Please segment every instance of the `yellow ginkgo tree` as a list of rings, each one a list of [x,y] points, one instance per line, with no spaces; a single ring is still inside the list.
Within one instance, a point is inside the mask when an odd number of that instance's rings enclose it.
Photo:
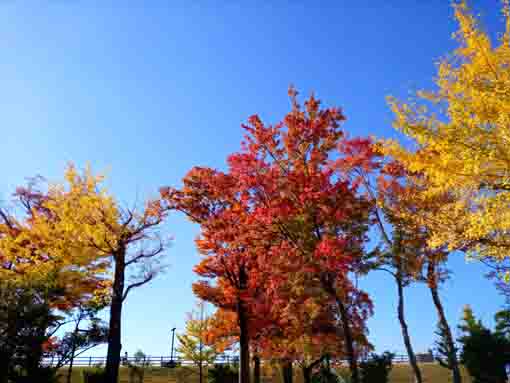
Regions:
[[[97,250],[83,245],[80,239],[81,231],[61,213],[72,206],[92,204],[113,207],[106,196],[98,187],[101,180],[86,172],[85,181],[79,187],[71,179],[59,184],[48,184],[41,178],[34,179],[26,186],[17,188],[12,205],[0,207],[0,291],[2,295],[0,313],[0,348],[3,354],[0,372],[1,377],[24,374],[33,379],[41,379],[41,371],[51,372],[40,365],[43,355],[60,349],[61,341],[54,336],[62,325],[66,323],[74,310],[83,310],[95,307],[99,309],[107,305],[110,291],[109,260]],[[70,168],[68,176],[73,174]]]
[[[62,237],[62,241],[59,246],[59,237],[53,240],[54,245],[63,248],[67,246],[76,247],[78,260],[73,260],[73,267],[79,266],[80,256],[91,267],[89,254],[94,254],[96,258],[92,265],[97,266],[107,265],[111,278],[111,287],[109,297],[110,309],[105,383],[114,383],[118,381],[121,347],[121,328],[123,303],[132,290],[152,281],[161,269],[159,260],[165,249],[167,241],[162,238],[158,230],[164,221],[166,213],[157,199],[149,199],[139,208],[124,208],[102,188],[101,178],[93,175],[88,168],[82,174],[71,165],[66,172],[67,188],[55,187],[50,190],[55,196],[48,205],[52,213],[59,217],[57,226],[50,228]]]
[[[177,350],[185,360],[192,361],[195,366],[198,367],[199,379],[200,383],[204,381],[204,376],[203,369],[214,363],[222,348],[215,347],[217,346],[208,342],[208,335],[211,330],[212,322],[212,317],[206,314],[205,302],[201,301],[197,305],[196,309],[189,313],[186,323],[185,333],[178,335],[179,345]]]
[[[76,223],[84,218],[84,211],[94,211],[98,205],[114,219],[118,214],[113,201],[100,186],[102,181],[101,177],[95,177],[88,169],[82,177],[78,177],[75,168],[70,166],[66,173],[66,181],[61,183],[47,183],[41,178],[37,178],[24,187],[19,187],[14,194],[14,206],[10,209],[0,207],[0,276],[2,280],[20,284],[47,283],[65,289],[61,302],[53,302],[60,308],[75,305],[84,300],[102,298],[108,293],[109,285],[108,269],[110,265],[109,260],[95,248],[85,245],[84,239],[90,235],[99,238],[104,236],[104,229],[99,224],[92,228]],[[88,234],[83,228],[90,229]]]
[[[65,182],[57,184],[48,184],[43,192],[32,187],[19,189],[16,195],[26,214],[21,218],[0,209],[0,277],[21,282],[38,280],[45,281],[50,276],[58,281],[58,285],[66,289],[62,296],[63,302],[58,302],[59,308],[74,304],[77,299],[108,299],[110,310],[106,372],[106,382],[114,383],[118,381],[121,347],[121,323],[123,303],[132,290],[151,281],[161,268],[158,261],[164,250],[166,242],[159,234],[158,230],[167,215],[158,200],[147,200],[141,208],[123,208],[104,188],[103,177],[97,176],[88,168],[81,172],[71,165],[65,173]]]
[[[419,91],[416,98],[406,103],[390,97],[390,104],[395,116],[394,126],[414,141],[414,147],[405,147],[393,141],[383,143],[384,150],[406,166],[408,171],[424,174],[428,185],[427,192],[415,197],[424,200],[440,195],[448,195],[450,201],[438,209],[423,211],[412,215],[427,225],[432,233],[429,244],[434,247],[447,245],[450,250],[459,249],[468,250],[474,256],[500,260],[508,257],[510,221],[510,9],[508,1],[504,1],[502,9],[506,28],[495,44],[483,30],[466,3],[462,1],[453,5],[459,28],[455,35],[458,42],[457,50],[439,62],[435,91]]]

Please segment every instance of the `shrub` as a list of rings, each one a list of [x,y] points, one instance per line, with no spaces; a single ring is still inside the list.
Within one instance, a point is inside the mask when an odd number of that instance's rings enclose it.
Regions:
[[[87,369],[82,371],[83,383],[103,383],[105,378],[105,371],[103,368],[99,367],[93,367],[95,368]]]
[[[143,366],[145,364],[147,356],[146,355],[142,350],[139,349],[135,352],[134,357],[134,363],[139,366]]]
[[[464,309],[464,313],[461,325],[459,327],[465,334],[458,339],[462,345],[461,356],[461,361],[465,366],[472,378],[472,383],[504,383],[508,380],[505,367],[510,359],[510,342],[505,336],[504,332],[492,331],[484,326],[481,321],[476,319],[470,307],[466,306]],[[498,316],[496,320],[499,325]]]
[[[387,383],[389,380],[389,374],[391,370],[392,366],[392,361],[394,357],[394,354],[389,352],[384,352],[382,355],[372,354],[369,360],[360,363],[361,381],[363,383]]]
[[[487,329],[483,329],[464,336],[461,340],[463,346],[461,354],[461,361],[466,367],[473,380],[473,383],[505,383],[507,378],[506,373],[505,366],[509,358],[508,354],[509,344],[507,340],[502,336]]]
[[[329,365],[329,363],[325,363],[323,362],[318,370],[312,375],[312,379],[311,382],[314,383],[333,383],[344,382],[344,380],[342,379],[332,371]]]
[[[169,368],[173,368],[180,367],[182,363],[174,360],[170,360],[165,362],[166,361],[161,362],[161,367]]]
[[[337,374],[338,378],[338,383],[350,383],[351,381],[351,377],[350,370],[347,368],[340,368],[335,370]]]
[[[58,383],[58,378],[55,368],[42,366],[37,368],[37,370],[28,375],[24,376],[19,375],[11,380],[12,382],[17,383],[35,383],[33,382],[42,383]]]
[[[210,383],[236,383],[239,379],[237,370],[234,370],[230,365],[224,364],[216,364],[213,368],[209,370],[208,374],[208,378]]]

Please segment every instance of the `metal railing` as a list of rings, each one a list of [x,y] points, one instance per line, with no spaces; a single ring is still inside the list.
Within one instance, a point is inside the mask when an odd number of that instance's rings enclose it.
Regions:
[[[190,366],[194,364],[193,361],[184,358],[178,355],[177,355],[172,358],[171,356],[147,356],[141,360],[132,356],[124,357],[121,358],[121,365],[140,364],[149,367],[164,367],[180,365],[185,366]],[[106,357],[90,356],[79,356],[74,359],[73,366],[88,366],[105,365]],[[214,364],[226,364],[237,363],[240,358],[236,355],[220,355],[215,359]],[[434,357],[429,354],[417,354],[417,361],[420,363],[431,363],[435,362]],[[410,358],[405,354],[395,354],[393,361],[395,363],[408,363]],[[45,365],[52,365],[58,361],[51,358],[47,358],[43,361]],[[347,363],[341,360],[337,362]]]

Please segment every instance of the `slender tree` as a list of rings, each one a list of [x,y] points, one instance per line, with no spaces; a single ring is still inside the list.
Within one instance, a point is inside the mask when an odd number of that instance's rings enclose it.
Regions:
[[[97,313],[101,306],[80,306],[70,315],[71,319],[68,323],[73,325],[73,330],[65,334],[62,338],[58,339],[57,343],[51,355],[57,357],[57,361],[55,367],[59,368],[67,364],[66,383],[72,383],[72,376],[75,358],[99,345],[107,342],[108,334],[108,330],[105,324],[97,317]]]
[[[177,350],[186,360],[192,361],[199,370],[199,382],[204,383],[204,369],[215,361],[219,353],[220,348],[215,347],[215,345],[206,341],[212,324],[211,317],[205,313],[205,302],[199,302],[196,309],[189,314],[186,323],[186,329],[184,334],[177,336],[180,344]]]
[[[447,203],[451,202],[454,196],[448,194],[436,195],[432,198],[425,199],[421,198],[430,186],[422,174],[407,172],[400,163],[387,159],[381,167],[377,181],[377,187],[373,188],[367,175],[362,174],[364,184],[375,205],[375,220],[384,244],[383,256],[376,264],[393,275],[397,284],[398,296],[398,315],[407,351],[417,380],[422,380],[421,375],[412,347],[404,312],[404,300],[403,289],[406,284],[419,281],[425,281],[431,294],[432,300],[437,312],[441,328],[444,334],[451,361],[453,381],[457,383],[461,382],[460,368],[457,358],[455,343],[444,311],[439,292],[439,285],[447,276],[445,266],[449,253],[446,247],[431,248],[428,243],[432,234],[426,225],[419,224],[416,216],[440,209]],[[392,233],[387,233],[387,226],[393,229]]]
[[[108,347],[106,365],[106,382],[111,383],[117,382],[120,362],[121,348],[121,324],[123,304],[131,291],[152,281],[161,269],[158,261],[165,248],[165,244],[156,231],[159,225],[163,222],[164,214],[157,204],[150,201],[141,213],[131,210],[126,210],[115,224],[110,232],[111,238],[108,242],[106,247],[102,247],[92,239],[92,244],[111,256],[114,267],[108,338]],[[129,270],[133,267],[137,270],[126,284]]]
[[[423,382],[422,374],[418,364],[405,314],[405,288],[417,280],[422,261],[421,256],[422,248],[427,244],[417,239],[422,237],[408,227],[405,222],[395,212],[400,206],[399,202],[401,194],[405,192],[405,187],[402,183],[402,169],[396,164],[391,162],[384,165],[378,165],[379,172],[375,187],[373,183],[374,174],[367,173],[363,168],[357,168],[355,172],[364,186],[367,195],[373,206],[373,215],[376,231],[379,236],[379,245],[373,253],[376,257],[373,263],[367,263],[367,272],[373,269],[382,270],[390,274],[396,284],[397,298],[397,317],[400,325],[402,336],[415,381],[419,383]]]
[[[252,239],[246,223],[248,216],[242,208],[235,187],[235,181],[231,175],[208,168],[193,168],[184,179],[183,189],[165,188],[160,191],[168,209],[180,211],[187,215],[191,221],[200,224],[201,234],[196,243],[198,250],[203,256],[202,261],[193,269],[198,275],[207,279],[194,283],[193,290],[197,296],[223,310],[235,312],[239,330],[240,360],[240,383],[248,383],[250,378],[250,335],[253,331],[249,325],[257,322],[251,320],[251,315],[258,316],[257,312],[253,310],[252,302],[257,294],[261,280],[258,266]]]
[[[460,370],[460,364],[457,355],[458,348],[456,347],[454,338],[446,316],[439,292],[439,284],[443,277],[444,273],[441,273],[441,265],[438,260],[438,253],[436,250],[435,255],[428,253],[426,271],[426,281],[431,293],[432,299],[438,315],[438,328],[441,339],[441,347],[442,352],[446,357],[446,363],[442,363],[452,371],[452,378],[454,383],[462,383],[462,378]]]

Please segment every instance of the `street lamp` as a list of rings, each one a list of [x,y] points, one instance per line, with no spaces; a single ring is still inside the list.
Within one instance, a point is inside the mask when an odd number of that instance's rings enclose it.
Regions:
[[[174,345],[175,332],[176,328],[175,327],[171,329],[172,334],[171,349],[171,361],[173,361]]]

